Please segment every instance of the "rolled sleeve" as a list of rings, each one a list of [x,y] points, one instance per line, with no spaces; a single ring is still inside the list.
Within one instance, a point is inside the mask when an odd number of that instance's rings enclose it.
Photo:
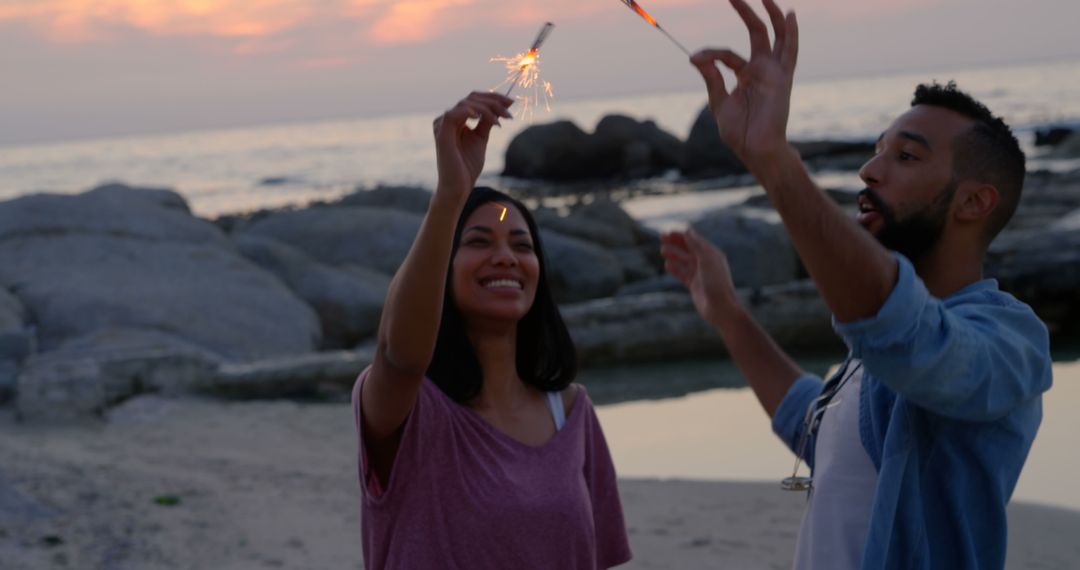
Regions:
[[[898,274],[895,286],[883,305],[874,316],[845,323],[833,319],[833,327],[848,345],[854,358],[863,359],[865,354],[879,348],[903,342],[912,335],[919,324],[919,318],[926,304],[932,297],[922,281],[916,274],[913,266],[907,258],[900,254],[893,252],[898,264]]]
[[[1049,387],[1049,346],[1045,327],[1029,307],[997,289],[993,281],[978,282],[941,300],[932,296],[910,262],[902,255],[894,254],[899,265],[896,285],[876,314],[868,318],[845,323],[834,320],[834,327],[848,345],[854,358],[860,359],[869,374],[916,405],[940,415],[967,420],[988,421],[998,418]]]

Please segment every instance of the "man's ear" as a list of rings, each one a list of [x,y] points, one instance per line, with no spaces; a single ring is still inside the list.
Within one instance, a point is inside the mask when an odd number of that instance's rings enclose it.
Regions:
[[[990,184],[971,181],[961,183],[957,189],[954,201],[954,215],[957,220],[965,222],[977,222],[989,218],[998,205],[1000,196],[996,187]]]

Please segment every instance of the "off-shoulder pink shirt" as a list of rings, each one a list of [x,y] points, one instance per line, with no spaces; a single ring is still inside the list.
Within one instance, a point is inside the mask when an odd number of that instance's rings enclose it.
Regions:
[[[359,476],[363,492],[361,508],[364,562],[366,570],[451,568],[470,569],[604,569],[626,562],[631,558],[612,460],[598,420],[585,390],[581,388],[564,427],[542,446],[528,446],[497,430],[471,409],[452,400],[426,377],[406,424],[387,486],[382,489],[368,462],[363,440],[359,389],[367,374],[367,369],[359,377],[352,395],[359,442]]]

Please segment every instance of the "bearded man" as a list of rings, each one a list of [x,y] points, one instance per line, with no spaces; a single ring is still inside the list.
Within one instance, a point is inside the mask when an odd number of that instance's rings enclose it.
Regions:
[[[1041,421],[1041,398],[1052,382],[1047,329],[1030,308],[982,276],[983,259],[991,241],[1009,221],[1019,203],[1025,170],[1024,155],[1006,123],[952,84],[918,86],[911,107],[881,134],[873,157],[859,170],[866,187],[858,196],[860,215],[853,221],[815,184],[785,135],[798,48],[798,28],[794,13],[783,14],[772,0],[763,0],[776,38],[770,43],[767,25],[741,0],[730,0],[750,31],[750,60],[726,49],[705,49],[690,58],[705,80],[711,109],[723,139],[761,183],[783,221],[796,250],[833,315],[834,327],[850,349],[849,357],[828,382],[804,372],[785,354],[739,303],[724,254],[692,231],[667,234],[662,244],[667,270],[688,287],[699,313],[715,327],[771,419],[775,433],[812,468],[812,477],[791,476],[784,485],[810,493],[797,544],[794,567],[800,570],[906,568],[987,569],[1004,568],[1007,538],[1006,508]],[[733,70],[738,83],[730,92],[716,62]]]

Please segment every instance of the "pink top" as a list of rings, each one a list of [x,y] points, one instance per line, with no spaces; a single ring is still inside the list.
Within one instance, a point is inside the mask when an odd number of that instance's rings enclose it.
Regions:
[[[542,446],[528,446],[497,430],[471,409],[452,400],[425,377],[416,403],[406,423],[387,487],[383,490],[368,463],[361,430],[360,387],[369,369],[360,374],[353,391],[353,405],[359,440],[359,472],[362,490],[362,530],[364,561],[366,570],[450,568],[473,569],[585,569],[608,568],[628,561],[631,557],[612,461],[598,420],[585,390],[581,389],[564,427]]]

